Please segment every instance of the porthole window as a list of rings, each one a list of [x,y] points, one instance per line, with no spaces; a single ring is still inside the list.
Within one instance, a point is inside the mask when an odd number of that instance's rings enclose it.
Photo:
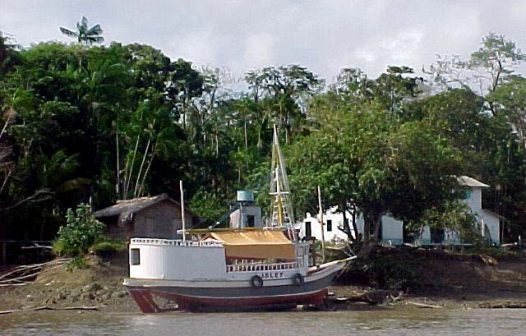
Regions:
[[[133,265],[140,265],[140,249],[136,248],[132,248],[130,251],[130,264]]]

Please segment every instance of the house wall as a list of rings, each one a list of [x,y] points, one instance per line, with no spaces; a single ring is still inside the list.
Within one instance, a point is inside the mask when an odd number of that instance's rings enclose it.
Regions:
[[[482,209],[482,189],[479,187],[470,187],[472,188],[468,188],[468,193],[469,197],[465,198],[464,200],[469,207],[473,212],[477,212]]]
[[[469,191],[467,196],[464,200],[477,219],[480,234],[486,238],[490,243],[499,245],[501,243],[500,234],[500,222],[499,218],[490,212],[482,209],[482,188],[478,187],[472,187],[467,190]],[[443,245],[458,245],[462,243],[459,234],[452,230],[446,229],[445,231]],[[418,245],[429,245],[433,243],[431,240],[431,231],[429,227],[424,227],[419,237],[414,241]]]
[[[442,242],[432,242],[432,235],[431,230],[429,226],[424,226],[421,230],[419,235],[415,238],[414,244],[419,246],[422,245],[431,245],[435,244],[452,245],[458,245],[461,243],[460,238],[457,232],[449,229],[444,229],[443,239]]]
[[[403,222],[389,216],[382,216],[382,242],[387,243],[390,245],[403,245]]]
[[[480,210],[478,214],[479,222],[485,226],[485,230],[482,231],[485,238],[490,240],[491,243],[499,245],[501,243],[500,230],[500,222],[499,218],[491,213],[484,210]],[[489,233],[489,238],[488,236]]]
[[[387,215],[383,215],[381,219],[382,223],[381,228],[381,242],[388,245],[403,245],[403,222]],[[358,215],[356,219],[356,223],[358,231],[363,234],[364,230],[364,219],[362,215]]]
[[[482,233],[482,222],[484,225],[484,236],[494,244],[501,244],[500,229],[500,221],[498,217],[490,212],[482,209],[482,187],[468,187],[466,197],[464,201],[471,210],[476,216],[479,223],[480,232]],[[403,244],[403,222],[389,216],[382,216],[382,243],[392,245],[399,245]],[[337,228],[338,226],[343,227],[343,217],[341,213],[335,213],[334,210],[329,210],[324,216],[324,221],[332,220],[333,224],[333,231],[328,233],[325,226],[325,241],[330,241],[347,240],[347,235]],[[300,229],[299,237],[305,237],[306,233],[306,223],[311,223],[311,236],[321,240],[321,226],[316,218],[307,213],[306,218],[296,227]],[[432,240],[431,229],[426,226],[421,229],[420,234],[415,237],[415,245],[429,245],[433,243]],[[446,229],[444,231],[442,244],[447,245],[458,245],[462,243],[458,233],[452,230]],[[358,232],[364,233],[364,221],[362,216],[357,216],[356,223]],[[349,212],[346,216],[350,221],[352,217]]]
[[[343,227],[343,215],[340,213],[328,213],[324,215],[324,221],[326,224],[330,220],[332,224],[331,232],[327,230],[327,225],[324,226],[324,235],[325,241],[331,241],[336,242],[341,241],[345,241],[348,239],[347,234],[343,232],[337,227]],[[307,225],[310,224],[311,232],[310,236],[320,240],[322,239],[322,232],[321,225],[315,215],[314,217],[309,213],[307,213],[305,218],[296,227],[299,231],[299,238],[306,238],[307,234]],[[350,213],[347,218],[350,218]]]
[[[127,238],[131,236],[131,228],[123,224],[119,223],[119,215],[114,215],[116,216],[98,218],[98,220],[106,225],[105,234],[109,237],[114,239],[118,239]]]
[[[148,207],[139,212],[135,213],[133,222],[132,237],[150,238],[180,239],[181,235],[177,234],[177,230],[182,229],[181,211],[180,207],[168,200],[163,201]],[[185,217],[185,223],[187,227],[191,227],[192,223],[192,216],[187,213]]]
[[[338,228],[343,228],[343,217],[342,213],[326,212],[323,219],[325,223],[324,230],[324,235],[325,241],[333,241],[335,242],[348,240],[347,234]],[[382,216],[382,242],[391,245],[401,245],[403,242],[403,226],[401,221],[388,216]],[[322,237],[322,231],[321,226],[317,218],[312,216],[309,212],[299,226],[299,237],[306,237],[306,229],[307,223],[310,223],[311,231],[311,236],[321,241]],[[358,232],[363,233],[364,231],[364,223],[363,216],[357,216],[356,221]],[[332,221],[332,230],[328,232],[328,226],[327,224],[329,220]],[[352,216],[349,212],[346,214],[347,220],[352,221]],[[350,224],[350,229],[353,229],[352,224]],[[351,233],[355,236],[354,232]]]

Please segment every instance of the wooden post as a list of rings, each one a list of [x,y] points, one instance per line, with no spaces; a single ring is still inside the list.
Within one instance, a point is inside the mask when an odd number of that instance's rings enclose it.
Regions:
[[[186,235],[185,218],[184,203],[184,199],[183,182],[184,181],[180,180],[180,186],[181,204],[181,208],[182,226],[182,239],[184,243],[186,240]]]
[[[319,213],[321,229],[322,237],[321,241],[322,245],[322,263],[325,263],[325,243],[324,230],[323,211],[321,197],[321,190],[319,184],[318,186],[318,197],[319,209]]]
[[[6,265],[7,263],[7,244],[6,242],[2,242],[2,246],[1,251],[2,251],[1,255],[2,257],[1,262],[2,265]]]

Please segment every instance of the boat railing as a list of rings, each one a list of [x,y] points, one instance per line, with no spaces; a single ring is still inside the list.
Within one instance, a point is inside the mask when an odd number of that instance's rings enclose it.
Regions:
[[[267,264],[259,263],[244,263],[227,265],[226,268],[227,272],[249,272],[264,271],[285,270],[294,269],[298,268],[298,262],[289,262],[285,263],[271,263]]]
[[[222,246],[222,243],[218,241],[210,240],[197,241],[189,240],[185,241],[181,240],[161,239],[155,238],[133,238],[130,240],[131,244],[144,244],[153,245],[176,246],[182,246],[205,247],[218,247]]]

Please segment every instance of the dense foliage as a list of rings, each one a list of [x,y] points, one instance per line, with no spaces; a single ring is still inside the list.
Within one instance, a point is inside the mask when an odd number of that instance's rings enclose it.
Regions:
[[[420,78],[407,66],[392,66],[374,80],[358,69],[343,69],[335,82],[325,86],[323,80],[307,69],[298,65],[271,67],[248,72],[245,77],[246,90],[235,92],[228,89],[228,75],[218,69],[199,69],[184,59],[173,60],[149,45],[113,43],[95,47],[90,42],[101,42],[100,27],[89,28],[84,19],[76,31],[62,30],[82,43],[68,45],[55,42],[40,43],[21,50],[0,35],[0,236],[16,239],[52,239],[64,221],[66,210],[88,200],[98,209],[121,199],[166,192],[178,200],[179,180],[185,181],[186,195],[194,212],[216,221],[238,189],[253,189],[263,202],[268,190],[269,153],[273,124],[277,125],[285,149],[298,217],[317,208],[316,186],[321,186],[325,207],[337,205],[342,209],[362,211],[368,228],[363,238],[375,240],[381,215],[389,213],[414,225],[421,223],[444,225],[444,218],[458,218],[458,200],[461,194],[453,175],[470,175],[492,185],[484,194],[484,205],[505,218],[505,242],[526,234],[526,179],[525,124],[526,78],[513,73],[513,66],[524,57],[512,42],[494,34],[483,39],[481,48],[467,61],[448,65],[443,62],[431,68],[429,78]],[[489,74],[487,88],[478,94],[468,83],[482,72]],[[467,219],[446,224],[464,228]],[[464,82],[455,71],[465,74]]]
[[[93,244],[102,238],[104,230],[104,224],[96,220],[89,205],[85,204],[81,204],[73,211],[72,209],[68,209],[66,215],[66,224],[59,229],[57,236],[53,243],[53,249],[58,254],[72,257],[79,256],[83,256]]]

